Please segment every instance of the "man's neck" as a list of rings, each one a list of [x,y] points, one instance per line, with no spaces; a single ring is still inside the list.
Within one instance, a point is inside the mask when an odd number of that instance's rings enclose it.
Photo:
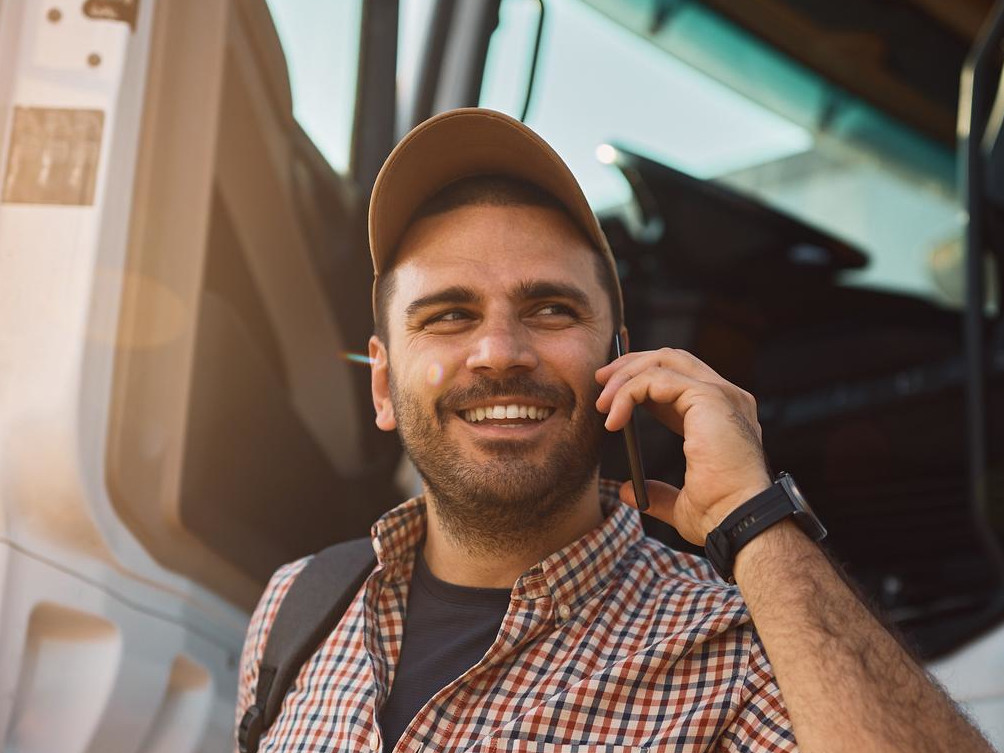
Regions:
[[[446,582],[469,587],[494,588],[511,588],[519,577],[535,564],[575,541],[601,524],[603,519],[599,498],[598,482],[594,481],[566,515],[557,520],[546,530],[526,539],[523,546],[507,548],[503,551],[486,552],[464,546],[463,542],[445,531],[437,513],[435,502],[427,493],[427,532],[423,553],[427,564],[433,575]]]

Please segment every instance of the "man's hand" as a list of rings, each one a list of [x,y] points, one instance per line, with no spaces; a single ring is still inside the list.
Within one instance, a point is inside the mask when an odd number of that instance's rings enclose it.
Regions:
[[[765,530],[736,555],[735,578],[770,659],[801,750],[822,753],[897,753],[901,751],[992,752],[988,744],[941,690],[860,603],[818,547],[789,520]],[[604,387],[597,401],[598,410],[608,413],[606,428],[623,429],[636,405],[642,405],[668,427],[683,436],[687,469],[681,490],[658,481],[646,481],[654,516],[674,526],[689,541],[702,545],[708,532],[735,508],[770,485],[753,398],[686,351],[667,349],[625,355],[597,371],[596,378]],[[632,504],[634,497],[630,482],[621,487],[621,499]]]
[[[686,471],[683,487],[679,489],[659,481],[646,481],[651,506],[648,513],[674,526],[679,533],[692,543],[703,545],[707,534],[733,510],[771,484],[764,457],[755,401],[752,395],[724,379],[699,359],[684,350],[665,348],[660,350],[625,354],[596,372],[597,381],[604,387],[596,403],[597,410],[609,414],[604,426],[611,431],[622,429],[627,423],[635,406],[642,405],[671,430],[683,436]],[[628,482],[621,487],[620,496],[627,503],[634,504],[633,486]]]

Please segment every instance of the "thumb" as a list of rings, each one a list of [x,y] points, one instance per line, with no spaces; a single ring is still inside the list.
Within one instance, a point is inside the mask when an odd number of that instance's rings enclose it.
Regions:
[[[645,480],[645,484],[650,506],[645,512],[650,515],[673,526],[673,513],[675,502],[681,491],[676,487],[658,480]],[[626,481],[620,486],[619,497],[621,501],[633,507],[637,506],[632,481]]]

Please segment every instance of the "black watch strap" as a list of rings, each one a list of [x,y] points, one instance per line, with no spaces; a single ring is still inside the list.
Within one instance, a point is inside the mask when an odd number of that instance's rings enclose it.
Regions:
[[[709,533],[705,544],[706,552],[712,564],[721,577],[728,582],[733,582],[733,567],[736,555],[748,542],[766,529],[794,514],[796,507],[781,484],[776,483],[769,488],[752,498],[728,515],[717,528]]]

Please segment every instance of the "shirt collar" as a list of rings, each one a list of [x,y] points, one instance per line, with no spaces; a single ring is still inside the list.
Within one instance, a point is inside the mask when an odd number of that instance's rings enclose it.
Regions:
[[[409,563],[413,561],[414,551],[425,535],[427,518],[425,497],[421,495],[410,499],[387,512],[376,521],[371,529],[371,536],[378,563],[385,568],[390,568],[405,562]]]
[[[644,535],[639,514],[618,500],[619,483],[600,480],[600,499],[604,520],[599,526],[562,549],[545,558],[525,572],[512,588],[514,597],[531,600],[548,596],[557,601],[570,604],[587,597],[606,583],[623,557]],[[383,515],[372,527],[372,536],[378,561],[384,568],[395,569],[401,565],[410,570],[416,548],[424,537],[427,521],[426,502],[421,495],[405,502]]]
[[[602,480],[600,484],[601,507],[604,519],[600,525],[569,545],[546,558],[538,565],[545,578],[551,597],[560,602],[570,604],[584,599],[606,584],[627,552],[644,537],[639,512],[620,502],[618,496],[620,483]]]

